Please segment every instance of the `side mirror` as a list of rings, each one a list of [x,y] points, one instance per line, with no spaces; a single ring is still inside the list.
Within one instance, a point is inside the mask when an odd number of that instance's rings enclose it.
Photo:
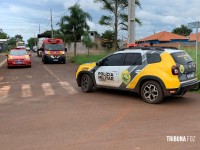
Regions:
[[[8,54],[4,55],[8,57]]]
[[[102,64],[102,62],[101,61],[97,61],[96,64],[96,66],[101,66]]]

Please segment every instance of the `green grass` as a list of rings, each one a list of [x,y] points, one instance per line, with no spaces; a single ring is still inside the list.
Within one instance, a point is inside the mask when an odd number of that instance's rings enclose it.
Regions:
[[[86,55],[78,55],[70,58],[70,61],[73,63],[80,64],[78,65],[85,63],[95,62],[108,55],[108,53],[104,53],[104,54],[88,55],[90,56]]]

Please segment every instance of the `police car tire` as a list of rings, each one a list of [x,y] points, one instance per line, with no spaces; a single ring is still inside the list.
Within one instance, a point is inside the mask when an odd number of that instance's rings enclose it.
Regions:
[[[145,82],[142,86],[141,88],[141,92],[140,92],[142,97],[144,101],[151,104],[155,104],[159,103],[163,100],[164,96],[162,89],[159,83],[155,81],[150,80],[150,81]]]
[[[93,87],[93,83],[91,78],[88,74],[84,74],[83,76],[82,74],[81,81],[81,87],[83,92],[87,93],[92,91]]]

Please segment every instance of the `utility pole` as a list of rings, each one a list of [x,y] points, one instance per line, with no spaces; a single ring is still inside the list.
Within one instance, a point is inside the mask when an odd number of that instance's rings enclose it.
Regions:
[[[40,23],[39,25],[39,35],[40,33]]]
[[[188,27],[191,28],[189,29],[196,28],[196,72],[198,72],[198,65],[199,67],[198,60],[198,38],[199,40],[198,33],[198,28],[200,28],[200,21],[198,21],[194,22],[188,23]]]
[[[34,43],[36,47],[36,42],[35,31],[34,33]]]
[[[53,25],[52,14],[52,10],[50,8],[50,12],[51,24],[51,35],[53,38]]]
[[[135,43],[135,0],[129,0],[128,3],[128,44],[133,43]]]

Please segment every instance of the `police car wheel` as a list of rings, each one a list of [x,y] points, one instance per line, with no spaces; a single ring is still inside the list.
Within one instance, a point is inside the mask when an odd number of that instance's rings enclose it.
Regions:
[[[144,101],[148,103],[154,104],[159,103],[163,100],[164,95],[163,94],[162,88],[161,88],[160,84],[154,81],[148,81],[144,83],[141,88],[141,95]]]
[[[90,76],[86,74],[84,74],[81,78],[81,85],[82,91],[87,93],[92,91],[93,87],[93,85],[92,80]]]

